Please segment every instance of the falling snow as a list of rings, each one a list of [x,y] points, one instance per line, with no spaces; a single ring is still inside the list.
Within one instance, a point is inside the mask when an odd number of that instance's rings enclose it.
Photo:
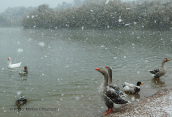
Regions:
[[[78,96],[74,98],[76,99],[74,100],[78,100],[77,101],[81,98]]]
[[[136,99],[137,103],[136,105],[127,105],[125,108],[124,106],[125,110],[129,109],[127,110],[129,111],[122,111],[121,113],[119,112],[112,114],[113,117],[113,115],[118,116],[170,116],[168,117],[172,116],[172,109],[171,111],[172,105],[171,107],[172,103],[172,94],[171,90],[169,91],[167,91],[160,93],[157,94],[140,100]],[[132,101],[136,100],[134,99],[136,98],[132,97]]]
[[[118,19],[118,22],[122,22],[122,19]]]
[[[106,0],[105,4],[107,5],[109,2],[109,0]]]
[[[38,45],[44,47],[45,45],[45,43],[43,42],[39,42]]]
[[[24,50],[20,48],[16,51],[19,53],[22,53],[23,51]]]
[[[17,95],[20,95],[22,93],[19,91],[18,90]]]

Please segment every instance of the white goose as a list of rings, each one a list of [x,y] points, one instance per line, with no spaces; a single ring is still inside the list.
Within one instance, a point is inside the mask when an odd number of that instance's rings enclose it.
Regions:
[[[12,68],[16,68],[21,66],[21,61],[20,63],[12,64],[11,59],[10,57],[8,58],[9,62],[9,66],[7,67]]]

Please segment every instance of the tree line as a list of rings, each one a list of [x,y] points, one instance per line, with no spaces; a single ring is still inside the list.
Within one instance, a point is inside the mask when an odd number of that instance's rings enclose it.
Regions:
[[[28,8],[24,7],[16,7],[12,8],[10,7],[8,8],[3,12],[0,14],[0,26],[19,26],[21,25],[21,21],[22,21],[24,15],[29,13],[31,10],[36,9],[33,7],[26,7]]]
[[[27,13],[36,8],[32,7],[15,7],[13,8],[9,7],[0,15],[2,15],[8,18],[19,19],[21,18]]]
[[[32,11],[26,15],[25,16],[22,21],[22,25],[26,28],[54,28],[52,29],[61,28],[86,28],[105,29],[124,28],[129,27],[151,29],[159,29],[166,30],[171,29],[172,23],[172,0],[170,0],[166,2],[161,2],[160,0],[152,1],[148,1],[140,2],[136,1],[128,2],[123,2],[120,0],[105,0],[101,1],[88,1],[81,5],[82,6],[73,7],[62,10],[56,10],[51,8],[47,5],[45,4],[41,5],[36,9]]]

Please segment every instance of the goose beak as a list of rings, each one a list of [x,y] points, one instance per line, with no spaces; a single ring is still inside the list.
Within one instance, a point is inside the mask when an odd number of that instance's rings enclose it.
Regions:
[[[142,82],[141,85],[144,85]]]
[[[167,57],[167,61],[171,61],[168,59]]]
[[[95,70],[99,71],[100,69],[101,68],[96,68]]]
[[[108,66],[105,66],[106,69]]]
[[[6,59],[9,60],[9,59],[10,58]]]

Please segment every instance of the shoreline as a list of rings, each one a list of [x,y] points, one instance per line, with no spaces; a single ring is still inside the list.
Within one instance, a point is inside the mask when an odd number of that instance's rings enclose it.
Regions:
[[[143,116],[172,116],[172,89],[165,89],[158,93],[157,93],[151,96],[141,99],[137,102],[134,103],[136,104],[130,104],[125,106],[121,108],[115,109],[113,109],[113,112],[109,114],[104,116],[105,117],[115,117],[136,116],[142,117]]]

